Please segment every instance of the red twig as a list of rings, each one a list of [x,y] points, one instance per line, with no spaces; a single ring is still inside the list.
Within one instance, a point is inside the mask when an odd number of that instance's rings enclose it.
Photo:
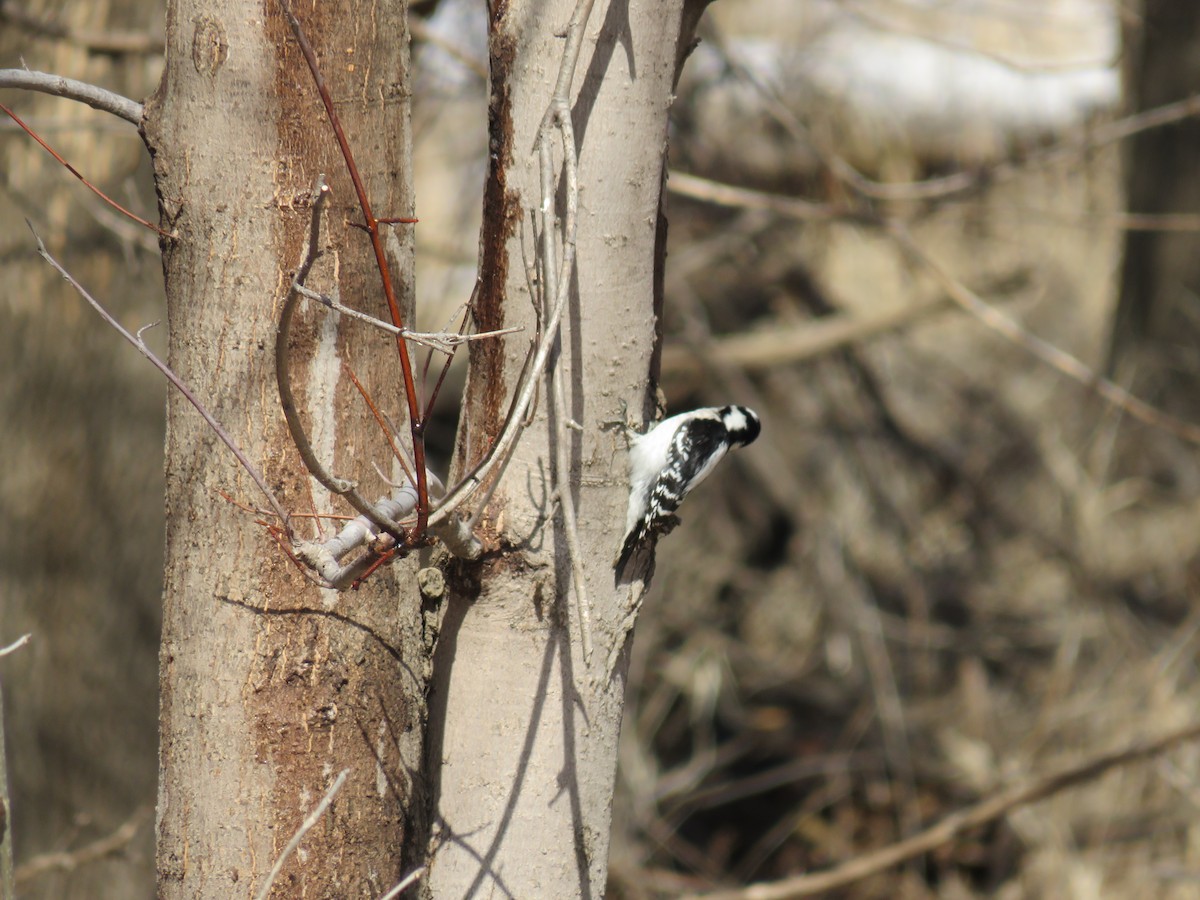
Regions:
[[[365,582],[374,572],[397,556],[401,551],[399,547],[395,546],[380,554],[371,564],[351,585],[351,590],[357,590],[361,584]]]
[[[374,217],[366,190],[335,108],[331,94],[319,68],[315,53],[290,5],[289,0],[277,0],[287,19],[311,73],[353,184],[371,242],[393,325],[398,328],[404,327],[379,229],[379,220]],[[396,343],[400,359],[412,438],[416,486],[418,495],[417,522],[411,538],[418,540],[425,531],[429,510],[424,441],[425,423],[417,393],[409,351],[404,338],[397,334]]]
[[[396,444],[392,431],[388,424],[365,388],[357,377],[349,363],[343,360],[342,365],[344,371],[360,394],[387,439],[395,458],[399,462],[407,477],[415,483],[415,478],[409,467],[404,455]]]
[[[165,238],[173,239],[174,236],[125,208],[91,183],[72,165],[58,153],[32,129],[25,123],[7,106],[0,104],[0,109],[6,114],[26,133],[90,190],[110,206],[123,215]]]

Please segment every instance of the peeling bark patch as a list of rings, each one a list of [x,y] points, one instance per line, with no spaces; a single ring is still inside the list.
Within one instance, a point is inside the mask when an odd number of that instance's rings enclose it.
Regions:
[[[515,232],[520,214],[519,196],[507,188],[507,172],[512,163],[513,123],[510,79],[515,55],[515,38],[501,32],[496,24],[499,15],[493,19],[489,56],[492,87],[488,110],[489,164],[484,194],[480,252],[482,285],[472,312],[479,331],[504,328],[505,287],[508,273],[508,243]],[[503,379],[506,341],[501,338],[471,344],[471,380],[474,390],[470,405],[482,428],[473,429],[474,445],[469,451],[470,458],[478,459],[486,452],[487,444],[500,430],[505,394]]]

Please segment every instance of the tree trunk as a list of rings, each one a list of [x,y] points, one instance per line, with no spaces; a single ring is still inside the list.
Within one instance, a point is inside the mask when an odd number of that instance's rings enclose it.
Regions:
[[[622,535],[628,487],[624,435],[603,423],[621,419],[623,401],[631,412],[653,413],[647,387],[654,359],[664,228],[660,208],[669,109],[678,65],[698,9],[679,1],[647,5],[599,4],[588,25],[570,99],[580,181],[577,272],[564,320],[558,365],[564,386],[561,406],[548,377],[541,386],[539,402],[480,530],[495,550],[480,566],[460,566],[450,579],[452,589],[436,653],[428,755],[436,785],[438,832],[434,837],[429,882],[433,896],[599,897],[604,895],[611,809],[632,601],[629,588],[614,589],[613,559]],[[554,89],[573,2],[541,4],[515,0],[493,5],[490,29],[490,158],[481,241],[482,287],[475,315],[479,328],[521,326],[524,333],[472,346],[468,390],[456,459],[460,473],[481,459],[501,427],[537,326],[525,263],[537,253],[534,230],[542,202],[536,136]],[[583,656],[581,615],[556,490],[568,491],[578,518],[578,542],[590,609],[592,658]],[[562,441],[570,470],[560,486],[553,475]],[[557,214],[563,217],[564,190],[560,185]]]
[[[1128,230],[1125,235],[1120,296],[1111,334],[1109,369],[1127,381],[1137,374],[1137,389],[1144,396],[1184,415],[1195,415],[1195,389],[1190,352],[1196,341],[1195,294],[1200,288],[1200,260],[1195,251],[1195,234],[1187,231]],[[1200,73],[1200,9],[1195,4],[1158,0],[1146,0],[1126,38],[1126,88],[1132,112],[1141,113],[1182,99],[1195,92]],[[1192,214],[1200,203],[1200,187],[1193,172],[1200,145],[1200,120],[1191,118],[1168,126],[1145,130],[1131,138],[1126,148],[1125,169],[1126,204],[1131,213],[1150,215]]]
[[[351,770],[345,786],[276,879],[274,896],[376,897],[401,878],[405,841],[422,830],[411,772],[420,767],[428,657],[411,566],[382,571],[357,593],[339,596],[308,584],[251,515],[221,497],[262,505],[251,482],[183,399],[173,392],[169,403],[166,470],[168,514],[161,674],[158,873],[161,898],[253,897],[290,837],[344,768]],[[234,0],[176,0],[169,5],[166,72],[145,113],[144,132],[153,157],[163,226],[178,237],[163,244],[172,365],[233,435],[293,511],[338,511],[306,476],[285,429],[275,388],[273,345],[279,307],[306,243],[314,179],[326,172],[333,189],[322,232],[323,254],[308,283],[374,315],[386,315],[369,243],[350,223],[362,219],[313,83],[277,4]],[[303,4],[297,11],[314,46],[379,216],[410,215],[408,49],[404,4],[351,0],[337,4]],[[299,314],[292,353],[293,383],[317,451],[336,472],[358,480],[364,492],[387,492],[369,467],[390,455],[338,363],[345,358],[393,416],[400,378],[389,343],[360,326],[308,308]],[[411,242],[403,226],[389,239],[395,278],[411,311]]]

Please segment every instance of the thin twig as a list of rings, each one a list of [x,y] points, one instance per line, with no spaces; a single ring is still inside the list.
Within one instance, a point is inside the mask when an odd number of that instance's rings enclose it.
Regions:
[[[455,350],[453,348],[443,361],[440,373],[426,401],[426,414],[431,415],[451,367]],[[466,334],[467,324],[471,319],[471,310],[475,303],[483,280],[477,276],[471,295],[463,310],[463,317],[458,329],[458,335]],[[433,354],[431,349],[426,358],[422,373],[422,384],[427,385],[427,377]]]
[[[888,221],[886,230],[909,256],[930,272],[954,302],[985,325],[1008,339],[1047,365],[1089,390],[1138,421],[1163,430],[1190,443],[1200,444],[1200,427],[1176,418],[1147,403],[1110,380],[1101,376],[1077,358],[1034,334],[984,300],[960,282],[920,247],[903,225],[895,221]]]
[[[10,644],[0,649],[0,657],[8,655],[27,644],[31,638],[31,634],[27,633]]]
[[[322,799],[300,825],[278,858],[270,871],[264,884],[256,896],[256,900],[267,900],[274,882],[286,861],[299,845],[305,835],[319,820],[325,812],[344,783],[351,769],[347,768],[340,772]]]
[[[26,883],[44,874],[55,871],[69,872],[117,853],[130,843],[151,811],[147,808],[141,808],[113,832],[74,851],[61,851],[36,855],[14,870],[14,880],[19,884]]]
[[[98,110],[109,113],[127,121],[136,126],[140,125],[144,110],[143,104],[98,86],[57,75],[24,69],[0,69],[0,88],[10,88],[30,90],[81,102]]]
[[[400,526],[384,517],[357,492],[355,483],[331,474],[317,457],[302,423],[291,387],[289,346],[291,325],[300,295],[298,289],[307,277],[319,253],[321,215],[330,191],[323,174],[318,176],[313,192],[315,196],[312,207],[308,243],[300,265],[285,298],[277,329],[275,349],[276,374],[281,407],[293,441],[308,471],[329,491],[346,499],[355,510],[366,517],[375,525],[401,543],[405,541],[404,531]],[[286,517],[283,524],[290,530]]]
[[[401,452],[399,445],[390,426],[364,386],[357,377],[349,363],[343,359],[342,367],[363,400],[387,440],[394,457],[398,462],[410,481],[415,484],[415,479],[410,465],[406,455]]]
[[[173,238],[174,236],[164,231],[154,224],[130,211],[114,200],[90,182],[72,165],[58,153],[7,106],[0,104],[0,109],[6,114],[28,135],[44,149],[53,156],[55,160],[86,186],[91,191],[111,207],[128,218],[166,238]]]
[[[420,866],[409,873],[395,886],[380,898],[380,900],[395,900],[405,890],[417,882],[425,874],[427,870],[426,866]]]
[[[759,884],[740,889],[692,896],[686,900],[783,900],[817,895],[840,889],[944,845],[966,831],[989,823],[1021,807],[1041,801],[1062,791],[1094,780],[1114,768],[1156,757],[1180,744],[1200,738],[1200,724],[1194,723],[1161,738],[1113,752],[1098,755],[1040,778],[1002,790],[969,807],[950,814],[931,827],[907,839],[855,858],[826,871],[802,875],[776,882]]]
[[[299,284],[296,289],[303,297],[317,302],[328,308],[370,325],[391,335],[420,344],[448,355],[452,355],[455,349],[463,344],[478,340],[491,338],[523,331],[522,326],[517,326],[485,332],[465,334],[458,332],[418,332],[402,327],[398,327],[340,303],[331,297]]]
[[[103,319],[155,366],[197,411],[222,442],[227,446],[267,499],[273,511],[286,524],[288,516],[261,474],[241,450],[228,433],[205,407],[181,378],[142,341],[127,330],[49,253],[37,232],[27,218],[26,223],[36,240],[38,252],[53,268],[57,270]]]
[[[592,631],[591,606],[586,587],[582,550],[579,544],[577,521],[572,493],[572,486],[568,436],[565,429],[561,429],[556,437],[555,470],[555,487],[573,578],[584,662],[589,665],[592,654]],[[560,416],[565,415],[565,393],[563,388],[562,367],[557,364],[553,375],[555,403]]]
[[[318,91],[353,185],[375,256],[383,290],[393,325],[403,329],[403,321],[393,284],[378,220],[374,217],[369,199],[349,143],[336,112],[332,96],[320,70],[315,53],[288,0],[276,0],[288,21]],[[408,410],[419,499],[414,537],[419,540],[426,528],[429,506],[424,439],[425,420],[418,397],[410,355],[406,341],[398,334],[395,339],[399,356]],[[396,533],[392,535],[403,541]]]

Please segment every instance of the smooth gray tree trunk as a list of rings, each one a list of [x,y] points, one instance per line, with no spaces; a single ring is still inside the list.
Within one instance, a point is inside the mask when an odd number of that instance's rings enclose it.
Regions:
[[[605,889],[611,808],[627,658],[632,590],[614,587],[613,559],[623,532],[628,486],[624,436],[606,423],[622,418],[623,403],[634,417],[653,415],[654,403],[647,390],[655,358],[664,225],[660,211],[669,112],[677,70],[699,9],[678,1],[649,4],[597,3],[591,14],[570,95],[571,118],[579,161],[578,261],[561,340],[562,403],[547,379],[534,414],[481,528],[494,551],[481,567],[457,570],[437,650],[429,757],[437,788],[436,824],[429,881],[434,897],[603,897]],[[461,472],[481,458],[501,427],[537,325],[526,265],[538,254],[534,232],[542,203],[537,134],[555,86],[574,2],[493,4],[490,31],[490,158],[481,241],[482,288],[476,313],[481,328],[521,326],[523,333],[473,350],[457,463]],[[583,654],[583,618],[573,578],[558,490],[568,491],[578,518],[578,546],[590,608],[592,657]],[[554,470],[559,450],[564,448],[570,474],[558,485]],[[555,211],[560,223],[565,215],[566,189],[560,180]]]

